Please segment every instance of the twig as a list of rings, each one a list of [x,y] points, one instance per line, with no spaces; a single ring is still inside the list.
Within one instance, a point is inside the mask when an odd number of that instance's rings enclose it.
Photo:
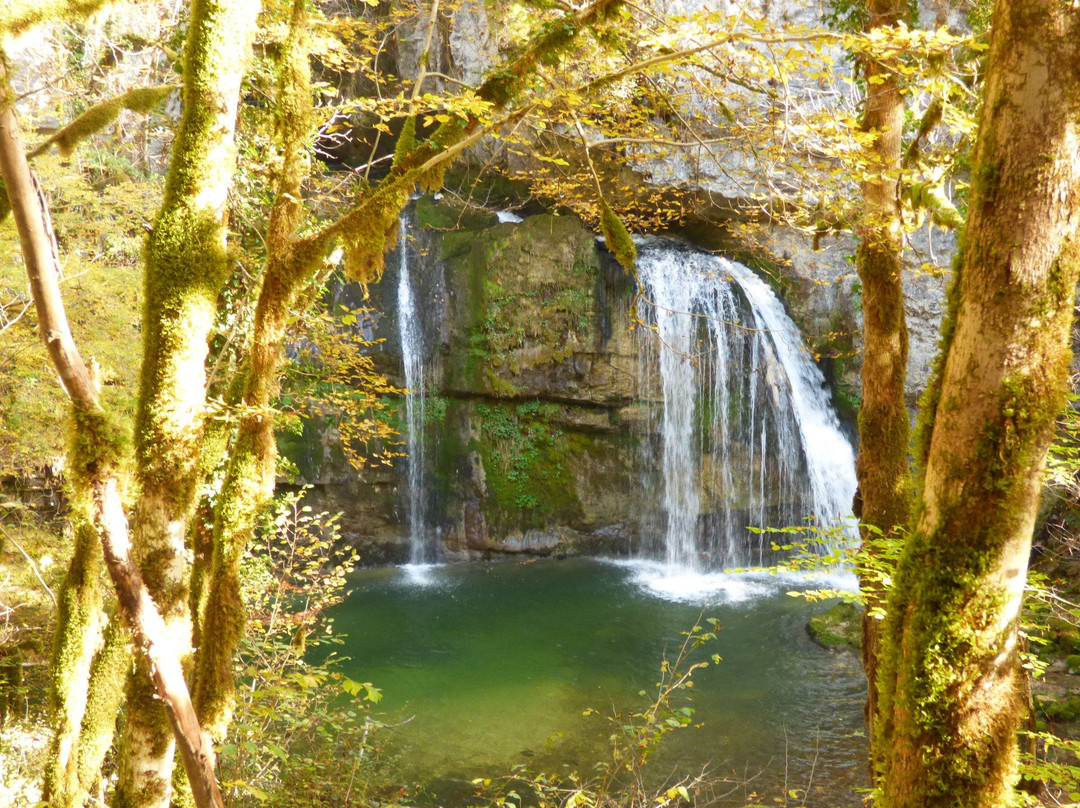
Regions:
[[[805,808],[806,804],[812,785],[816,769],[816,765],[820,754],[820,732],[815,740],[815,750],[813,759],[806,786],[802,803]]]
[[[439,8],[439,0],[433,0],[429,19],[425,42],[419,60],[419,71],[412,90],[411,99],[414,103],[420,96],[421,86],[426,78],[431,74],[428,69],[431,52],[431,44],[436,26]]]
[[[0,334],[2,334],[19,322],[33,304],[32,300],[25,304],[20,312],[10,319],[3,323],[2,327],[0,327]],[[1,308],[6,308],[6,306],[0,307]]]
[[[53,603],[54,608],[58,608],[58,603],[54,594],[43,578],[40,572],[37,564],[19,543],[15,539],[12,535],[7,532],[3,527],[0,527],[0,533],[15,546],[27,561],[38,580]]]

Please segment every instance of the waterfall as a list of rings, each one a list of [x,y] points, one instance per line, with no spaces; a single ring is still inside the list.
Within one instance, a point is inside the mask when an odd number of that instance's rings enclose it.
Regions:
[[[398,325],[405,380],[406,472],[407,525],[409,532],[410,564],[424,564],[435,560],[436,548],[425,522],[425,478],[424,406],[425,400],[423,354],[423,328],[417,309],[409,260],[408,219],[404,214],[399,221],[400,237],[398,295]]]
[[[663,556],[669,568],[710,569],[760,564],[766,561],[771,538],[745,529],[800,525],[807,516],[825,528],[849,515],[856,484],[853,448],[842,432],[821,373],[805,350],[799,333],[770,288],[745,266],[677,245],[651,243],[640,247],[638,269],[643,298],[638,317],[649,329],[645,339],[660,377],[660,411],[653,433],[658,436],[663,509],[666,519]]]

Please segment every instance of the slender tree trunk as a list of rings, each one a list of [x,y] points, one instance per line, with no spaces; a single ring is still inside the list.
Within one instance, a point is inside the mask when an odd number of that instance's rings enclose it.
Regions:
[[[135,628],[155,691],[163,707],[175,741],[179,741],[179,750],[192,789],[195,805],[199,808],[221,808],[222,802],[214,772],[214,754],[211,740],[200,727],[188,692],[183,670],[169,631],[132,558],[127,519],[124,513],[115,477],[92,481],[92,490],[107,566],[114,583],[120,608]]]
[[[52,674],[53,698],[52,710],[54,734],[45,776],[43,796],[55,808],[81,806],[100,779],[100,768],[113,738],[124,686],[131,662],[131,648],[127,630],[117,616],[106,618],[100,604],[101,546],[89,507],[84,503],[76,506],[81,517],[76,529],[75,549],[60,597],[61,606],[54,644]]]
[[[80,787],[90,792],[100,781],[102,764],[112,744],[124,691],[124,684],[132,663],[131,633],[119,614],[111,617],[104,634],[102,647],[95,656],[90,672],[87,701],[79,737],[77,770]]]
[[[888,808],[994,806],[1014,805],[1017,774],[1017,731],[1023,708],[1017,657],[1017,625],[1046,450],[1065,399],[1074,292],[1080,269],[1080,7],[1055,0],[998,0],[994,13],[983,112],[974,157],[972,201],[954,292],[955,310],[934,416],[919,507],[890,592],[885,652],[880,677],[879,749],[887,750],[879,804]]]
[[[51,673],[52,701],[51,710],[54,733],[45,779],[43,798],[58,808],[81,805],[90,786],[81,783],[78,774],[79,738],[88,696],[87,685],[95,652],[101,642],[105,615],[102,609],[101,584],[101,553],[99,539],[88,520],[77,520],[75,528],[75,542],[71,560],[60,594]]]
[[[898,191],[905,104],[895,66],[868,59],[865,65],[867,91],[862,127],[875,136],[869,150],[868,178],[862,184],[865,211],[855,263],[862,286],[863,336],[864,347],[859,422],[860,443],[856,466],[858,482],[857,512],[863,545],[859,579],[866,604],[862,624],[862,661],[869,685],[865,714],[871,739],[878,700],[876,682],[880,643],[880,617],[886,603],[881,578],[883,561],[875,546],[880,541],[895,540],[909,518],[910,473],[908,464],[909,420],[904,394],[908,346],[902,282],[902,233]],[[907,3],[896,0],[868,0],[869,30],[895,26],[907,12]],[[871,747],[871,771],[880,751]]]
[[[100,643],[104,617],[100,587],[101,551],[88,508],[84,522],[77,523],[72,561],[61,591],[52,669],[52,708],[54,731],[50,759],[45,771],[44,794],[53,804],[62,807],[82,805],[89,786],[79,778],[78,765],[81,729],[86,715],[89,679],[94,654]],[[93,402],[96,407],[97,391],[72,339],[60,297],[58,277],[59,263],[46,202],[26,162],[14,109],[15,100],[8,79],[5,55],[0,51],[0,166],[14,215],[38,313],[39,324],[48,352],[60,375],[63,386],[76,402]],[[84,490],[73,497],[76,509],[88,505]]]
[[[234,137],[240,82],[248,60],[258,0],[193,0],[185,57],[183,114],[174,146],[163,202],[146,247],[143,359],[135,437],[136,465],[140,494],[134,534],[135,552],[152,597],[159,606],[175,648],[184,660],[191,652],[191,614],[189,610],[186,539],[199,476],[205,395],[205,363],[208,333],[213,321],[218,295],[227,276],[225,211],[236,159]],[[173,735],[142,662],[129,682],[127,716],[122,740],[116,802],[121,808],[141,808],[168,805],[172,771]]]
[[[214,514],[213,552],[196,680],[195,701],[201,723],[217,738],[224,738],[234,708],[233,656],[243,632],[245,616],[239,590],[239,563],[258,516],[272,496],[276,464],[276,450],[272,404],[287,321],[297,295],[321,264],[318,254],[296,253],[294,236],[304,219],[301,188],[310,171],[308,151],[313,123],[306,6],[307,0],[294,0],[288,37],[282,47],[277,105],[282,154],[275,199],[267,229],[267,267],[257,304],[243,403],[243,412]]]

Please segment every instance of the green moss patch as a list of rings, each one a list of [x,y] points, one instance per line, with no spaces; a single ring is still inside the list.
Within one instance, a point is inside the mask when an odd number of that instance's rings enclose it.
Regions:
[[[442,254],[448,268],[448,285],[458,292],[451,312],[456,325],[446,367],[449,388],[498,397],[525,397],[542,389],[551,393],[554,381],[544,376],[577,353],[593,351],[599,338],[596,295],[599,261],[593,236],[573,217],[535,216],[518,225],[500,225],[475,233],[450,233],[443,239]]]
[[[822,614],[811,618],[807,626],[808,632],[815,642],[826,648],[833,649],[846,649],[859,650],[861,643],[861,627],[862,609],[854,604],[841,602],[836,604]]]
[[[571,445],[562,430],[552,426],[549,420],[558,410],[558,406],[535,401],[517,405],[479,404],[472,409],[481,439],[473,449],[479,453],[483,464],[488,492],[486,511],[488,522],[498,535],[516,528],[525,529],[540,527],[552,522],[571,523],[581,518],[581,507],[568,466]]]
[[[1060,699],[1049,701],[1038,700],[1037,710],[1050,721],[1058,723],[1072,723],[1080,719],[1080,695],[1074,694],[1067,694]]]

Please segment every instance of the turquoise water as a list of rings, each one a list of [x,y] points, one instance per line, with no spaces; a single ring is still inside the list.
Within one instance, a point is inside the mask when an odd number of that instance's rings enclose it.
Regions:
[[[702,614],[719,619],[722,632],[706,649],[723,657],[721,664],[699,671],[688,697],[702,727],[675,732],[651,765],[657,780],[708,769],[732,792],[718,804],[743,804],[751,791],[770,802],[785,789],[807,789],[805,805],[859,805],[857,789],[866,786],[866,744],[862,732],[863,677],[855,655],[821,650],[805,634],[806,619],[827,607],[785,594],[801,584],[758,576],[719,576],[691,581],[655,580],[655,570],[638,565],[578,560],[445,565],[417,571],[392,567],[362,571],[353,582],[353,594],[335,615],[337,630],[348,634],[346,672],[354,678],[374,683],[385,695],[378,707],[382,719],[399,726],[384,735],[405,776],[428,787],[434,801],[454,802],[457,785],[478,777],[496,777],[520,762],[547,772],[565,764],[583,770],[605,757],[611,726],[603,716],[648,703],[638,691],[654,692],[662,656],[674,657],[682,636]],[[587,707],[600,711],[600,716],[583,716]]]

